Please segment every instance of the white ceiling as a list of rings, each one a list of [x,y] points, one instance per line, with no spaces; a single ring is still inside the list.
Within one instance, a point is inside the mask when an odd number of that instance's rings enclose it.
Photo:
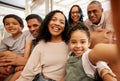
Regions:
[[[58,9],[63,11],[66,16],[68,17],[68,15],[69,11],[73,4],[76,4],[80,6],[83,12],[85,20],[87,16],[87,5],[93,0],[53,0],[53,6],[52,4],[53,8],[52,10]],[[37,6],[37,7],[33,9],[32,13],[37,13],[41,15],[45,15],[45,0],[43,0],[43,3],[42,4]],[[110,8],[110,0],[97,0],[101,2],[104,9],[105,10],[111,9]]]
[[[22,17],[25,23],[24,17],[25,19],[25,15],[26,9],[25,11],[26,3],[28,1],[30,0],[27,0],[27,1],[25,0],[0,0],[0,29],[2,29],[2,31],[0,31],[0,38],[5,36],[3,35],[2,37],[2,33],[5,31],[3,31],[4,29],[2,21],[3,17],[7,14],[15,14],[21,17],[21,19]],[[67,18],[68,16],[68,14],[70,9],[73,4],[75,4],[79,5],[82,9],[84,15],[84,19],[88,18],[87,17],[87,13],[86,9],[87,11],[87,6],[91,0],[50,0],[48,1],[52,1],[53,2],[52,7],[52,10],[58,9],[63,11]],[[48,5],[50,6],[46,9],[46,3],[48,0],[32,0],[33,2],[36,1],[38,2],[34,3],[34,5],[32,5],[32,13],[38,14],[39,15],[44,18],[45,14],[46,16],[46,11],[47,9],[51,7],[51,5]],[[110,0],[97,0],[100,1],[102,3],[104,10],[106,10],[110,9]],[[25,25],[24,30],[28,29],[27,28],[27,26],[25,22],[26,27]]]
[[[26,0],[0,0],[1,4],[2,2],[8,4],[9,6],[9,4],[23,8],[25,8],[25,4]]]
[[[1,13],[0,11],[0,16],[5,15],[11,13],[17,14],[24,18],[25,16],[25,10],[24,10],[26,6],[26,0],[0,0],[0,7]],[[87,6],[91,0],[51,0],[53,1],[53,5],[52,6],[53,10],[57,9],[61,10],[66,14],[64,15],[68,16],[68,13],[70,9],[73,4],[78,4],[82,9],[85,17],[87,16],[86,12]],[[32,13],[34,13],[38,14],[43,17],[45,17],[43,16],[47,14],[46,13],[45,8],[46,10],[45,1],[47,0],[32,0],[34,1],[38,1],[41,3],[36,3],[37,5],[33,8],[32,9]],[[101,2],[102,2],[103,8],[106,10],[110,9],[110,0],[97,0]]]

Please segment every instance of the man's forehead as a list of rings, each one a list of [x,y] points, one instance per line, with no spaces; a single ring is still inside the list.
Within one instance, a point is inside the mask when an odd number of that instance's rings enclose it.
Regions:
[[[87,9],[87,10],[91,11],[89,10],[94,10],[101,9],[98,4],[90,4]]]

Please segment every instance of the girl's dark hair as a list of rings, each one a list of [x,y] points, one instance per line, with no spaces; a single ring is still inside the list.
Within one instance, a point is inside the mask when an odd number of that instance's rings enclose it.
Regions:
[[[13,14],[10,14],[6,15],[3,19],[3,23],[5,26],[5,19],[8,18],[12,18],[16,19],[19,23],[21,27],[24,27],[23,20],[18,16]]]
[[[37,41],[44,40],[45,42],[49,42],[47,41],[51,40],[51,35],[48,29],[48,25],[52,18],[56,13],[60,13],[64,15],[65,20],[65,27],[63,32],[62,33],[62,39],[64,42],[66,38],[66,34],[68,30],[68,24],[66,16],[65,16],[62,11],[58,10],[53,10],[55,11],[52,11],[46,15],[45,19],[44,19],[42,24],[40,28],[39,35],[37,39]]]
[[[67,34],[67,37],[65,42],[68,43],[69,39],[70,41],[71,35],[72,33],[77,30],[82,30],[86,32],[86,34],[90,40],[90,34],[89,29],[85,26],[83,22],[79,22],[81,23],[77,23],[77,25],[75,25],[75,26],[70,28]]]
[[[71,17],[71,12],[73,7],[77,7],[79,11],[80,17],[79,21],[83,22],[83,14],[82,10],[79,5],[73,5],[70,10],[69,12],[68,21],[70,25],[71,23],[72,25],[73,21]]]

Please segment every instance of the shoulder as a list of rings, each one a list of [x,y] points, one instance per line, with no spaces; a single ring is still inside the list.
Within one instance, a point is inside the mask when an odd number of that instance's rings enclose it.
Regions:
[[[30,35],[32,34],[28,31],[30,30],[26,30],[22,32],[24,36],[25,35]]]
[[[86,58],[87,57],[88,59],[88,55],[91,50],[92,49],[88,49],[83,53],[82,58]]]
[[[91,21],[88,19],[87,19],[83,22],[88,28],[92,26],[90,25],[93,25]]]
[[[92,78],[94,78],[95,71],[96,67],[93,65],[89,59],[88,55],[91,50],[92,49],[88,49],[83,55],[82,58],[82,63],[84,70],[87,75],[88,76]]]
[[[40,48],[43,47],[41,48],[45,47],[46,43],[44,40],[40,40],[35,47],[36,48]]]
[[[44,44],[47,43],[43,40],[41,40],[37,43],[40,44]]]
[[[100,51],[110,49],[116,48],[116,45],[114,44],[109,44],[99,43],[101,44],[96,44],[92,50],[100,52]]]
[[[13,39],[13,37],[11,36],[7,36],[9,37],[5,37],[5,38],[0,41],[2,41],[6,42],[7,40],[7,42]]]
[[[87,62],[89,60],[89,56],[88,58],[89,52],[92,50],[90,49],[89,49],[85,51],[82,56],[82,61],[86,60]]]
[[[24,32],[23,30],[23,35],[21,35],[27,39],[25,40],[31,40],[35,39],[29,31],[30,30],[25,30]]]
[[[86,24],[92,24],[90,20],[88,19],[87,19],[83,22]]]

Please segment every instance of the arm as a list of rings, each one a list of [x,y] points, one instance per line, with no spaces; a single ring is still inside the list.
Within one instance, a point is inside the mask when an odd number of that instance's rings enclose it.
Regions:
[[[24,58],[27,58],[27,60],[29,56],[31,51],[32,44],[32,40],[28,40],[30,41],[26,41],[25,49],[24,54]]]
[[[111,2],[112,15],[113,19],[113,24],[116,34],[117,40],[118,38],[117,43],[118,49],[120,49],[120,21],[119,23],[120,19],[120,14],[119,16],[120,13],[119,8],[120,2],[118,1],[110,0]],[[120,53],[119,55],[120,58]],[[118,51],[120,52],[120,50]]]
[[[92,32],[91,33],[91,38],[90,36],[91,40],[91,44],[90,48],[93,48],[96,44],[101,43],[112,43],[113,41],[112,37],[113,39],[113,35],[114,33],[106,29],[99,29],[99,30]]]
[[[60,80],[60,81],[64,81],[66,73]]]
[[[111,69],[107,64],[107,63],[102,61],[98,61],[96,64],[97,70],[99,75],[103,80],[104,81],[117,81],[116,75],[115,75]]]
[[[21,76],[15,81],[32,81],[36,74],[40,73],[41,71],[40,65],[41,61],[40,63],[41,59],[40,61],[41,57],[41,54],[38,44],[33,50],[27,62],[27,63],[24,68],[21,74]]]
[[[60,81],[64,81],[65,77],[66,76],[62,77]]]
[[[6,77],[10,74],[11,66],[6,66],[8,67],[0,67],[0,78],[2,78]]]
[[[113,64],[117,65],[117,64],[119,61],[118,55],[117,52],[118,54],[117,46],[112,44],[99,44],[95,46],[89,54],[88,56],[90,61],[91,61],[91,63],[95,65],[96,63],[96,62],[100,61],[104,61],[108,63],[109,65]],[[111,74],[115,74],[112,72],[112,69],[114,72],[114,70],[112,67],[110,70],[106,63],[105,67],[104,65],[98,64],[100,65],[96,65],[100,67],[99,68],[102,70],[100,71],[98,70],[100,75],[103,79],[104,81],[117,81],[117,79]],[[118,70],[119,70],[119,67],[115,68]],[[106,68],[105,70],[106,66],[108,67],[107,70]],[[119,75],[116,74],[118,77]],[[109,77],[109,80],[108,79]]]
[[[32,41],[26,41],[25,49],[24,56],[25,59],[29,59],[28,58],[30,54],[32,45]],[[19,71],[23,70],[24,66],[19,66],[15,68],[16,73],[18,71]]]
[[[109,70],[105,68],[101,71],[103,81],[117,81],[116,75],[112,72],[109,73]]]
[[[26,43],[25,43],[25,51],[24,51],[25,54],[24,54],[24,57],[23,57],[16,53],[14,53],[14,52],[10,51],[7,49],[7,46],[5,46],[4,42],[0,44],[2,45],[1,49],[3,49],[3,48],[6,49],[7,51],[4,50],[4,52],[1,52],[2,54],[0,54],[0,66],[2,66],[2,65],[25,65],[27,60],[30,53],[30,50],[32,45],[32,38],[27,34],[26,33],[22,33],[26,35],[26,39],[25,40],[26,40]],[[4,64],[3,63],[1,64],[1,62],[4,62]],[[25,41],[24,41],[25,42]],[[25,58],[24,57],[25,57]]]
[[[108,63],[108,64],[113,63],[117,63],[119,58],[118,57],[118,53],[117,46],[114,44],[99,44],[95,46],[89,54],[89,57],[88,55],[90,62],[91,60],[91,63],[95,65],[96,62],[99,61],[104,61]]]
[[[1,52],[0,55],[0,66],[14,65],[25,65],[27,61],[28,60],[23,57],[17,54],[10,51],[4,51],[6,52]]]
[[[18,66],[15,68],[15,72],[22,71],[24,68],[24,66]]]

